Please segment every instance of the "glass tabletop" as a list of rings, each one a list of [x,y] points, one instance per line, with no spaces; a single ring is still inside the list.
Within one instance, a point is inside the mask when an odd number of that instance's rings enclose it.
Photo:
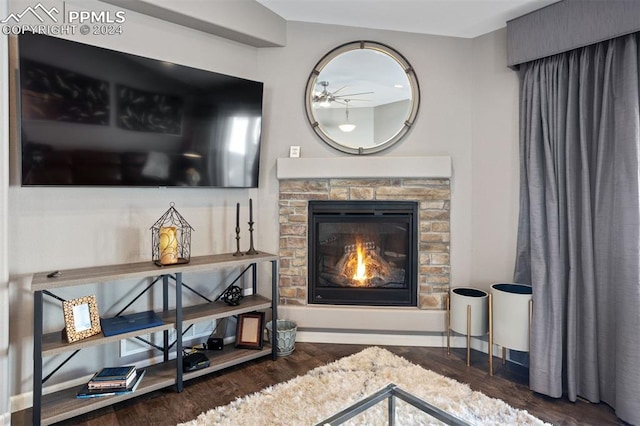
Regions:
[[[401,389],[395,384],[391,383],[379,391],[359,401],[336,414],[318,423],[316,426],[339,425],[363,413],[367,410],[384,400],[388,400],[388,424],[391,426],[396,424],[396,398],[401,400],[447,425],[469,426],[470,424]]]

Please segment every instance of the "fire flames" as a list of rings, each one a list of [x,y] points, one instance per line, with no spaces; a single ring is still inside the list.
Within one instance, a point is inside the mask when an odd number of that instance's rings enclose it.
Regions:
[[[377,286],[387,282],[391,274],[391,265],[380,256],[379,250],[373,242],[366,242],[362,243],[358,242],[356,244],[345,246],[345,253],[337,265],[337,270],[342,271],[341,275],[347,280],[350,286],[365,287]]]
[[[361,282],[367,279],[366,270],[365,256],[365,252],[362,246],[359,243],[357,246],[357,258],[356,271],[353,276],[353,280],[359,281]]]
[[[343,254],[334,266],[322,273],[324,279],[328,279],[334,284],[343,287],[383,287],[390,283],[404,283],[404,269],[396,265],[394,260],[404,258],[401,254],[389,251],[384,252],[384,255],[392,257],[391,262],[385,259],[379,246],[374,241],[366,241],[345,245],[343,249]]]

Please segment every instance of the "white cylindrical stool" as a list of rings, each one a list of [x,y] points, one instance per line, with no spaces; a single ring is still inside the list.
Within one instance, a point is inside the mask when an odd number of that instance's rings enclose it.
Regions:
[[[493,343],[502,347],[502,362],[506,364],[506,348],[525,352],[529,352],[530,332],[532,309],[532,286],[514,283],[496,283],[491,286],[489,318],[489,362],[490,374],[493,375]]]
[[[448,322],[447,351],[450,355],[450,335],[452,331],[466,335],[467,339],[467,366],[470,366],[470,336],[486,335],[488,327],[488,292],[479,289],[466,287],[457,287],[450,290],[448,309]]]

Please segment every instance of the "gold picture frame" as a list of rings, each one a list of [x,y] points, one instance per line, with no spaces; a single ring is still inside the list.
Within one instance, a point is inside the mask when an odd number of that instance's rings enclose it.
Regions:
[[[90,337],[101,333],[101,328],[96,297],[94,295],[63,301],[63,308],[65,327],[64,333],[69,344],[70,343]]]
[[[236,334],[236,348],[253,349],[262,349],[263,345],[265,312],[252,312],[238,315]]]

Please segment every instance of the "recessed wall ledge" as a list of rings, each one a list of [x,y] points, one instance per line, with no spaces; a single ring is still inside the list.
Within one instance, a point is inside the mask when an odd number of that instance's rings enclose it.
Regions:
[[[277,179],[287,179],[340,178],[450,178],[452,174],[451,156],[398,157],[364,156],[348,157],[310,158],[277,158]]]

